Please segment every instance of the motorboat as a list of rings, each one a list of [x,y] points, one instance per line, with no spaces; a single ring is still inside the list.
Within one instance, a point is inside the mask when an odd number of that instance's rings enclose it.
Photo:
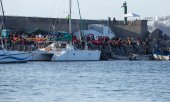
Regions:
[[[153,51],[153,58],[156,60],[170,60],[170,52],[163,52],[156,50],[158,51]]]

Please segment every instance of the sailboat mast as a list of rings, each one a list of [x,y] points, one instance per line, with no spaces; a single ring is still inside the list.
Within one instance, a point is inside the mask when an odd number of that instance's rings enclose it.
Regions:
[[[69,35],[70,33],[72,37],[72,21],[71,23],[72,15],[72,0],[69,0]],[[71,39],[71,43],[72,45],[72,41]]]
[[[2,25],[0,30],[1,32],[0,31],[1,43],[1,47],[4,48],[3,40],[2,37],[2,33],[1,33],[4,28],[5,28],[4,17],[4,10],[2,0],[0,0],[2,13]]]
[[[69,32],[71,35],[72,31],[71,18],[72,16],[72,0],[69,0]]]
[[[80,23],[80,40],[84,40],[81,38],[85,35],[83,35],[81,29],[82,31],[82,18],[80,10],[80,7],[79,0],[77,0],[78,8],[80,19],[79,23],[80,21],[79,25]]]
[[[5,23],[4,16],[4,10],[2,0],[0,0],[2,13],[2,29],[6,28],[5,27]]]

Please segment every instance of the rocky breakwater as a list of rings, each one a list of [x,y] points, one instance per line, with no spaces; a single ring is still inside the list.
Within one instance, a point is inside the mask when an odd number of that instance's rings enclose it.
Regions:
[[[164,33],[163,31],[159,29],[155,29],[152,33],[149,34],[149,40],[150,46],[152,50],[154,49],[162,51],[166,51],[170,52],[170,36],[169,35]]]

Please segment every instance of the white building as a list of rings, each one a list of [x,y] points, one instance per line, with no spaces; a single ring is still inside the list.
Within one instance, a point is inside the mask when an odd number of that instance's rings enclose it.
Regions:
[[[115,37],[115,35],[110,28],[111,27],[101,24],[91,24],[93,25],[89,25],[88,30],[81,30],[82,34],[85,35],[94,35],[95,40],[97,37],[98,36],[108,36],[111,40],[111,38]],[[80,31],[76,32],[73,34],[77,36],[76,37],[80,39]]]

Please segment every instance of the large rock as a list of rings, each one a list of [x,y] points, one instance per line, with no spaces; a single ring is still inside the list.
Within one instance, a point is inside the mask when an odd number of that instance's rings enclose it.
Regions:
[[[153,47],[158,44],[158,40],[154,38],[154,40],[153,38],[151,42],[150,40],[151,48],[155,48]]]
[[[164,40],[170,40],[170,36],[168,34],[164,34]]]
[[[165,43],[166,47],[170,47],[170,40],[167,40]]]
[[[163,38],[163,31],[162,31],[159,29],[155,29],[149,36],[150,41],[153,41],[153,39],[158,40]]]
[[[166,41],[162,39],[162,40],[159,41],[159,45],[161,48],[165,48],[166,46]]]

